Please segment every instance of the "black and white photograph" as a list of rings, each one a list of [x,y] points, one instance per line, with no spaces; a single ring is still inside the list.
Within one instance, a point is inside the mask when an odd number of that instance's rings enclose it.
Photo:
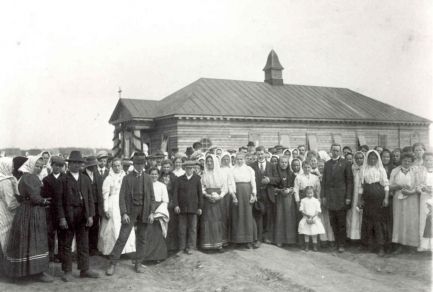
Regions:
[[[314,0],[226,1],[203,0],[123,1],[29,1],[19,0],[0,2],[0,228],[0,291],[112,291],[257,292],[432,291],[433,215],[433,1]]]

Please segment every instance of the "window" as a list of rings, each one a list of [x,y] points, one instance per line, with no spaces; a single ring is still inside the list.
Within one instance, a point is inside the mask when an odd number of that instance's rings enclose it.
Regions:
[[[358,134],[358,148],[363,145],[367,145],[367,143],[364,135],[362,135]]]
[[[313,150],[317,152],[318,150],[317,142],[317,138],[316,135],[308,135],[308,148],[309,150]]]
[[[259,133],[250,133],[249,136],[249,141],[253,141],[255,145],[255,147],[259,147],[257,146],[261,145],[261,134]]]
[[[379,134],[378,141],[378,146],[382,146],[383,148],[387,148],[387,135],[385,135]]]
[[[208,138],[203,138],[200,142],[202,145],[202,149],[203,151],[207,151],[212,145],[211,139],[210,141]]]
[[[279,144],[283,146],[284,147],[292,148],[291,147],[290,140],[290,136],[287,134],[280,134]]]
[[[340,147],[344,147],[342,142],[342,138],[340,134],[333,134],[333,142],[334,144],[338,144],[342,146]]]

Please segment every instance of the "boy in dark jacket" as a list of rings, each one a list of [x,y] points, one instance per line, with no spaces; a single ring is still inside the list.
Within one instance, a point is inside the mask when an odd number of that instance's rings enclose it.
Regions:
[[[175,211],[179,216],[179,251],[177,255],[180,256],[184,250],[187,254],[191,254],[196,247],[197,231],[197,215],[201,215],[203,203],[202,199],[203,197],[201,180],[199,176],[193,173],[193,169],[195,165],[200,165],[196,162],[192,161],[186,161],[184,165],[186,173],[178,178],[175,184],[173,196]]]

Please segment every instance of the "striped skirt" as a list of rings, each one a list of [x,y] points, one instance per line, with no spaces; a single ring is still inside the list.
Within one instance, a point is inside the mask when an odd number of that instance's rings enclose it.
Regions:
[[[47,230],[45,208],[37,205],[32,205],[30,201],[25,201],[18,207],[13,221],[7,249],[5,256],[5,272],[7,276],[14,277],[19,277],[33,275],[40,273],[48,269],[49,261]]]

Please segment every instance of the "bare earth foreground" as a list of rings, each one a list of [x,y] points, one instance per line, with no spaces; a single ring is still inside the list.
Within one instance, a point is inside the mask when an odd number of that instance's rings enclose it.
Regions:
[[[409,254],[380,258],[375,254],[358,253],[355,247],[350,247],[346,253],[338,254],[329,248],[317,253],[310,251],[306,253],[294,247],[282,248],[271,245],[264,245],[258,250],[229,249],[223,254],[210,252],[204,253],[198,251],[191,255],[183,255],[179,258],[171,257],[164,262],[154,265],[148,265],[144,274],[135,274],[132,261],[126,257],[121,260],[117,266],[115,275],[111,277],[105,276],[105,269],[108,264],[108,259],[100,256],[91,257],[91,267],[101,273],[100,279],[82,279],[78,277],[78,272],[74,269],[75,282],[65,284],[61,279],[60,264],[51,263],[49,273],[55,277],[54,283],[46,284],[25,280],[14,283],[8,278],[0,277],[0,291],[142,291],[312,291],[431,291],[432,267],[431,255],[425,253]]]

